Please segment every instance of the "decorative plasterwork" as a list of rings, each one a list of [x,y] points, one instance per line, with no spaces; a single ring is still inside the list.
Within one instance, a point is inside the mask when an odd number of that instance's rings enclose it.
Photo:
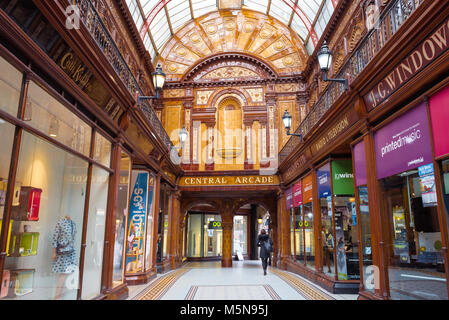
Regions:
[[[250,96],[252,101],[252,102],[257,103],[263,102],[264,100],[264,93],[263,88],[251,88],[249,89],[245,89]]]
[[[196,101],[196,105],[207,105],[210,97],[213,94],[214,90],[209,90],[205,91],[197,91],[196,95],[197,97]]]
[[[225,10],[212,13],[198,18],[181,28],[165,45],[155,63],[161,63],[164,71],[167,75],[167,81],[179,81],[183,78],[183,74],[188,70],[210,56],[222,53],[247,53],[264,61],[279,75],[300,75],[308,57],[307,51],[302,41],[295,32],[273,19],[262,13],[250,10],[230,11]]]
[[[229,80],[233,80],[237,78],[259,78],[260,76],[255,72],[245,68],[239,67],[223,67],[210,72],[203,76],[202,77],[201,79],[205,79],[218,80],[224,79]]]

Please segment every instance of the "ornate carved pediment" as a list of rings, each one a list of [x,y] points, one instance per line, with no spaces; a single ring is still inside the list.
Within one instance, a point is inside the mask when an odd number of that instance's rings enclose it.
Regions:
[[[210,72],[204,75],[201,79],[220,80],[234,80],[240,78],[260,78],[260,76],[255,72],[251,70],[245,68],[239,67],[223,67]]]

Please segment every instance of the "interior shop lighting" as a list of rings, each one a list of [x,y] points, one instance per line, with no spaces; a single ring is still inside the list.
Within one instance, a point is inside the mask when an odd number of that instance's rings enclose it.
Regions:
[[[59,122],[58,120],[54,115],[50,122],[49,135],[52,137],[57,137],[59,132]]]

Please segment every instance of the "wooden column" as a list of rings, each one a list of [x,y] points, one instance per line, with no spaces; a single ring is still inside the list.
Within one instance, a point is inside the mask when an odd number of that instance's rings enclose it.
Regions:
[[[372,251],[373,265],[379,269],[379,279],[380,287],[375,289],[375,295],[382,299],[388,299],[388,271],[386,255],[387,254],[383,234],[383,218],[381,210],[380,188],[378,183],[376,165],[375,154],[374,137],[372,130],[364,137],[366,165],[367,175],[368,198],[369,204],[369,211],[372,240]]]
[[[119,142],[114,143],[111,163],[114,173],[110,175],[110,180],[108,194],[108,200],[105,225],[105,233],[104,244],[103,261],[102,284],[102,293],[107,295],[110,298],[116,298],[115,295],[111,295],[112,291],[114,253],[116,214],[117,210],[118,192],[120,181],[120,164],[122,148]],[[127,286],[123,277],[124,283],[113,290],[116,291],[127,290]]]
[[[182,231],[179,226],[180,224],[180,196],[179,191],[175,191],[171,194],[172,200],[172,206],[170,222],[170,245],[171,265],[172,269],[176,269],[178,265],[179,255],[179,240],[182,236]]]
[[[222,223],[223,236],[222,247],[222,267],[227,268],[232,267],[232,243],[233,221],[233,204],[232,200],[224,200],[222,203],[222,209],[221,213]]]

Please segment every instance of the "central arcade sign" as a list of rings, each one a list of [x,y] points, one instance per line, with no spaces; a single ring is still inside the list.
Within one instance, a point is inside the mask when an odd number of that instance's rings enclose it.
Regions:
[[[278,176],[214,176],[212,177],[182,177],[180,180],[179,185],[184,187],[189,186],[236,186],[259,185],[279,185],[279,180]]]
[[[370,111],[379,105],[405,84],[412,78],[449,49],[449,20],[448,20],[442,25],[424,41],[409,55],[398,65],[364,97],[365,103],[369,111]]]

